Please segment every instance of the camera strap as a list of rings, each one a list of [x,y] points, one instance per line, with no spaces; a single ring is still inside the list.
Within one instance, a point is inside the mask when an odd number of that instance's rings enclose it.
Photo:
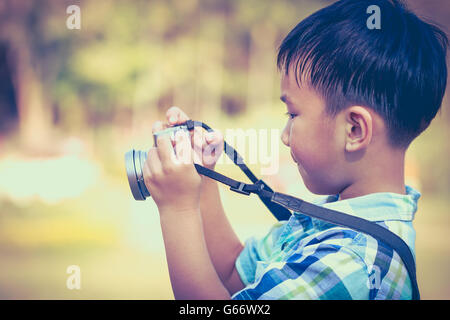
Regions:
[[[245,195],[256,194],[262,201],[278,221],[288,220],[292,214],[290,210],[304,214],[314,218],[345,227],[364,233],[373,237],[379,242],[383,243],[395,251],[401,258],[407,270],[412,286],[412,300],[419,300],[420,296],[416,276],[416,267],[414,258],[410,249],[406,243],[397,235],[385,228],[373,222],[354,216],[313,204],[292,196],[274,191],[263,181],[257,178],[244,163],[242,158],[232,146],[228,145],[224,140],[224,151],[227,155],[246,175],[252,182],[252,184],[248,184],[232,179],[198,164],[194,164],[198,173],[208,177],[229,186],[232,191]],[[188,130],[192,130],[195,127],[200,126],[209,131],[213,131],[210,127],[203,123],[198,121],[189,120],[182,124],[187,126]]]

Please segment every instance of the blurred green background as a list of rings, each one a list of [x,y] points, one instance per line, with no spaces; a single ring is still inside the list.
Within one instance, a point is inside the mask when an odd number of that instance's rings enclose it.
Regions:
[[[275,64],[276,50],[283,37],[302,19],[332,1],[246,0],[121,1],[117,0],[51,1],[0,0],[0,299],[173,299],[167,268],[157,209],[152,201],[138,202],[132,198],[125,175],[123,156],[130,148],[149,148],[152,144],[151,126],[155,120],[162,119],[169,106],[177,105],[194,118],[223,131],[229,128],[282,130],[285,123],[284,106],[279,100],[279,77]],[[427,131],[415,141],[408,152],[406,169],[407,183],[420,190],[422,194],[415,220],[419,283],[423,299],[450,299],[450,218],[449,214],[450,198],[450,124],[449,102],[446,96],[442,110]],[[221,186],[222,199],[227,214],[240,239],[264,234],[275,220],[257,198],[240,196]],[[276,174],[264,178],[274,189],[313,199],[306,190],[285,146],[278,140],[280,166]],[[449,30],[450,3],[446,0],[407,1],[420,15],[431,18]],[[81,30],[68,30],[66,8],[73,3],[81,7]],[[81,270],[81,290],[68,290],[66,268],[77,264]],[[242,181],[246,181],[242,173],[232,165],[218,164],[217,170]],[[251,168],[260,176],[261,165],[253,164]]]

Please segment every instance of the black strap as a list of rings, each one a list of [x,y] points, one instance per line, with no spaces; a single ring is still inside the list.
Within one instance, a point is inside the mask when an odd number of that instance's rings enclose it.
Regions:
[[[322,220],[338,225],[346,227],[366,234],[387,245],[395,251],[401,258],[407,270],[412,286],[412,300],[419,300],[420,296],[416,276],[415,260],[409,247],[402,239],[392,232],[385,228],[373,222],[334,210],[322,207],[282,193],[274,192],[263,180],[258,180],[248,167],[243,162],[242,158],[236,151],[224,141],[224,146],[228,152],[225,152],[235,164],[239,166],[242,170],[254,184],[248,184],[232,179],[214,171],[197,164],[195,164],[198,173],[230,186],[230,190],[247,195],[251,193],[256,193],[266,206],[276,218],[280,221],[289,219],[291,215],[291,210]],[[189,120],[185,123],[190,131],[196,126],[201,126],[208,131],[213,131],[210,127],[201,122]]]

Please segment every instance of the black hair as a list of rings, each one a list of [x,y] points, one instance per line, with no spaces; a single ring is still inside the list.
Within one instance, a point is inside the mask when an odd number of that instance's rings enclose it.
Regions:
[[[287,74],[292,67],[299,87],[303,79],[325,99],[327,114],[334,117],[342,110],[352,105],[362,105],[370,108],[376,112],[384,119],[388,132],[389,141],[393,147],[407,147],[421,132],[427,128],[441,106],[447,82],[447,71],[446,60],[448,41],[446,34],[432,22],[427,22],[419,18],[399,0],[341,0],[314,13],[299,23],[283,40],[278,52],[277,63],[278,68]],[[380,7],[381,29],[368,29],[367,20],[371,15],[367,13],[367,8],[372,5]]]

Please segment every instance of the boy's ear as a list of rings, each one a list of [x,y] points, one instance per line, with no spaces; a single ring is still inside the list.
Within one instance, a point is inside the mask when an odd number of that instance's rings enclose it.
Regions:
[[[359,106],[353,106],[345,109],[345,134],[346,138],[345,151],[352,152],[364,149],[370,144],[372,138],[373,120],[371,115],[366,108]]]

